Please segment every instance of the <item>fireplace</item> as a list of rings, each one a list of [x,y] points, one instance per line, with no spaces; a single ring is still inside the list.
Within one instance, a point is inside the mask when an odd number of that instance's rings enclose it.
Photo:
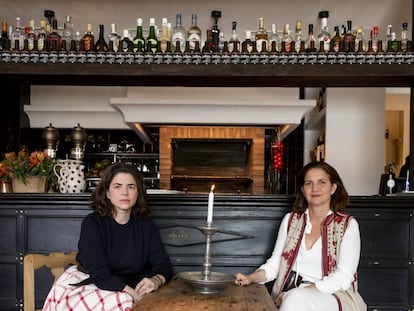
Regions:
[[[190,192],[207,193],[214,183],[216,193],[236,194],[241,193],[247,194],[264,193],[264,137],[265,129],[254,127],[195,127],[160,127],[160,188]]]

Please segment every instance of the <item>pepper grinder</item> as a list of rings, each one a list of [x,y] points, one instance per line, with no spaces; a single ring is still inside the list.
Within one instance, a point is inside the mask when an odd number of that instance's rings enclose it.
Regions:
[[[85,129],[78,124],[78,125],[72,129],[70,136],[72,141],[74,145],[72,149],[70,151],[70,158],[77,160],[82,160],[84,156],[84,154],[85,144],[87,139],[87,135]]]
[[[56,158],[59,140],[59,133],[57,129],[58,128],[53,127],[51,122],[49,126],[45,127],[45,128],[42,134],[42,138],[44,141],[46,145],[46,149],[44,149],[44,152],[51,158]]]

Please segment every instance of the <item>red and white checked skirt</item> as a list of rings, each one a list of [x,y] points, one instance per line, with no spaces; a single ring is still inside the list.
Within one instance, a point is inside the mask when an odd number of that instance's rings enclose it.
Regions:
[[[89,275],[78,270],[76,266],[71,266],[57,280],[48,294],[43,307],[43,311],[93,311],[97,310],[104,311],[129,311],[132,307],[134,302],[132,296],[125,292],[118,292],[98,289],[94,284],[79,286],[68,285],[77,283],[89,277]]]

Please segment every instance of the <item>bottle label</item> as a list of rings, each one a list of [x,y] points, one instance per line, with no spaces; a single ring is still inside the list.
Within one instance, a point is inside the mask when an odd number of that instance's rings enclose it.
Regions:
[[[51,63],[56,63],[58,60],[58,53],[55,51],[50,51],[49,54],[48,62]]]
[[[231,64],[240,64],[240,54],[236,53],[232,54],[231,55]]]
[[[74,51],[69,51],[68,53],[68,57],[67,61],[70,63],[76,63],[77,59],[77,53]]]
[[[357,53],[356,58],[356,63],[361,64],[367,63],[366,62],[366,55],[363,53]]]
[[[86,61],[86,53],[83,51],[79,51],[77,55],[77,62],[80,63],[85,63]]]
[[[37,46],[39,51],[43,50],[45,46],[45,42],[44,38],[39,37],[38,39]]]
[[[395,63],[395,54],[393,53],[386,53],[385,58],[385,62],[389,64],[391,64]]]
[[[213,53],[211,56],[211,63],[216,64],[220,64],[221,62],[221,58],[220,54],[216,53]]]
[[[187,52],[183,54],[182,59],[182,63],[187,64],[191,64],[192,62],[192,57],[191,53],[190,53]]]
[[[90,51],[86,53],[86,62],[89,63],[94,63],[96,62],[96,58],[97,56],[95,52],[91,51]]]
[[[152,52],[148,52],[144,54],[144,63],[147,64],[152,64],[153,62],[153,54]]]
[[[208,53],[203,53],[201,57],[201,63],[204,64],[211,64],[211,55]]]
[[[58,62],[61,63],[66,63],[68,59],[68,53],[64,51],[60,52],[59,51],[58,58]]]
[[[288,57],[288,63],[291,64],[297,64],[298,62],[298,55],[295,53],[290,53]]]
[[[404,57],[404,61],[406,64],[410,64],[414,63],[414,53],[412,52],[406,52],[405,56]]]
[[[197,65],[201,63],[201,53],[200,53],[196,52],[198,53],[193,53],[192,56],[192,63]]]
[[[330,64],[336,64],[337,62],[337,54],[334,52],[329,52],[327,58],[327,62]]]
[[[135,60],[135,57],[133,53],[131,52],[127,52],[126,54],[125,52],[124,59],[124,63],[129,64],[133,64]]]
[[[296,61],[300,64],[306,64],[307,62],[307,54],[305,53],[301,53],[303,52],[299,53],[297,58],[298,60]]]
[[[181,64],[183,61],[183,57],[181,53],[174,53],[172,59],[173,64]]]
[[[369,54],[366,54],[365,58],[365,62],[369,64],[374,64],[376,62],[375,58],[375,54],[371,53],[367,53]]]
[[[20,55],[20,62],[24,63],[28,63],[29,61],[29,59],[30,55],[28,51],[22,51]]]
[[[317,56],[317,63],[320,64],[326,64],[327,62],[327,54],[325,53],[319,53]]]
[[[230,54],[229,53],[225,53],[221,55],[221,63],[224,64],[230,64],[231,60]]]
[[[345,64],[346,62],[346,54],[342,52],[341,52],[337,54],[337,63],[340,64]]]
[[[279,64],[285,65],[288,64],[288,54],[286,53],[280,53],[279,56]]]
[[[279,57],[277,53],[270,53],[269,58],[269,63],[272,64],[278,64],[279,62]]]
[[[171,64],[172,62],[172,53],[165,53],[163,57],[163,63],[166,64]]]
[[[375,60],[377,64],[381,64],[385,63],[385,55],[383,53],[380,53],[376,54]]]
[[[124,64],[125,60],[125,56],[123,52],[121,51],[120,51],[116,53],[115,58],[115,62],[118,64]]]
[[[355,64],[356,62],[356,54],[351,52],[348,52],[346,55],[346,62],[349,64]]]
[[[405,62],[405,58],[403,53],[401,52],[399,52],[395,54],[395,63],[397,64],[401,64]]]
[[[44,52],[40,52],[39,55],[39,62],[42,63],[46,63],[48,62],[49,54],[50,53]]]
[[[1,61],[4,62],[9,62],[11,59],[11,53],[8,51],[2,51],[1,56]]]
[[[30,62],[35,63],[39,62],[39,53],[36,51],[32,51],[30,54]]]
[[[195,49],[196,42],[200,42],[201,38],[200,37],[197,33],[193,33],[188,37],[189,45],[190,49],[193,50]]]
[[[134,59],[134,63],[137,64],[144,64],[145,60],[144,54],[142,53],[136,53]]]
[[[96,55],[96,62],[102,64],[106,62],[106,53],[101,51],[99,52],[97,52]]]
[[[163,62],[163,56],[161,52],[157,52],[155,53],[154,54],[153,59],[153,63],[156,64],[162,64]]]

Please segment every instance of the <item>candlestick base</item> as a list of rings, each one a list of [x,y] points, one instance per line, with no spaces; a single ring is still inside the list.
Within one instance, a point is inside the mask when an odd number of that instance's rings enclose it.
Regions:
[[[177,277],[182,280],[190,284],[195,292],[205,294],[214,294],[219,292],[224,289],[227,284],[234,282],[235,278],[233,275],[217,272],[210,272],[208,278],[205,277],[202,272],[196,271],[191,271],[189,272],[183,272],[177,273]]]

